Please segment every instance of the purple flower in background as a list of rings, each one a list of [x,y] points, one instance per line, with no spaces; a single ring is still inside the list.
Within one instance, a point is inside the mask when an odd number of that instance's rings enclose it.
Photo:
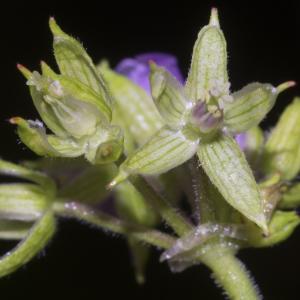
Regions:
[[[164,53],[155,52],[151,53],[147,53],[138,55],[133,58],[126,58],[119,62],[115,69],[119,73],[127,77],[145,90],[150,94],[149,72],[150,74],[149,61],[153,61],[159,66],[163,67],[171,73],[179,82],[184,83],[184,80],[180,70],[179,69],[177,60],[175,56]]]
[[[237,142],[241,149],[242,150],[244,151],[246,149],[247,143],[247,134],[245,133],[239,133],[241,134],[237,134],[235,137],[236,142]]]

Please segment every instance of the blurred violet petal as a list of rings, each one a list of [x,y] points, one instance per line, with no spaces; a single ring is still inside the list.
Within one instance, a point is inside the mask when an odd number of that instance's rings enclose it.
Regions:
[[[246,149],[247,143],[247,134],[245,133],[239,133],[241,134],[237,134],[235,137],[236,142],[237,142],[241,149],[242,150],[244,151]]]
[[[138,55],[133,58],[126,58],[119,62],[115,69],[119,73],[125,76],[134,82],[145,90],[150,94],[150,87],[149,76],[150,70],[149,65],[149,61],[153,61],[159,66],[163,67],[171,73],[179,82],[184,83],[184,80],[180,70],[179,69],[177,60],[175,56],[164,53],[154,52],[152,53],[147,53]]]

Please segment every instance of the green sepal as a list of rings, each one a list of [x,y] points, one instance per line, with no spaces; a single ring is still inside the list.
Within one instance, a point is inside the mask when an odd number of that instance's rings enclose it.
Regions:
[[[28,262],[42,250],[47,244],[54,234],[56,228],[56,224],[54,216],[52,212],[48,211],[38,220],[29,232],[25,239],[20,242],[12,251],[8,252],[0,258],[0,277],[8,275],[24,265]]]
[[[223,85],[228,82],[227,66],[227,57],[226,42],[223,33],[220,29],[217,10],[214,8],[211,12],[211,16],[209,24],[201,29],[196,42],[194,46],[191,65],[186,84],[186,91],[188,98],[195,102],[200,99],[204,99],[207,93],[208,92],[213,89],[219,84]]]
[[[283,209],[295,209],[300,206],[300,183],[296,183],[288,188],[286,191],[283,191],[282,197],[279,203],[279,207]]]
[[[281,174],[282,179],[289,180],[295,177],[298,173],[300,169],[300,142],[299,144],[300,136],[300,98],[295,98],[293,102],[285,109],[275,127],[272,131],[266,143],[263,162],[264,170],[267,174],[277,172]]]
[[[198,152],[197,153],[202,166],[211,181],[218,189],[226,201],[247,218],[254,222],[266,232],[267,232],[267,226],[263,208],[263,202],[258,187],[251,170],[247,162],[243,153],[233,138],[223,134],[221,134],[212,140],[200,143]]]
[[[82,83],[88,86],[96,92],[99,96],[99,98],[106,102],[107,106],[111,106],[111,98],[109,93],[106,87],[103,79],[99,73],[98,75],[96,68],[91,59],[87,53],[82,45],[75,39],[71,37],[62,31],[60,27],[55,22],[54,18],[50,18],[49,25],[54,37],[53,45],[55,58],[60,70],[63,75],[76,79]]]
[[[182,164],[190,158],[196,153],[199,142],[198,136],[191,140],[191,134],[187,129],[187,132],[181,131],[175,131],[165,126],[156,133],[150,140],[131,155],[122,163],[118,176],[111,182],[110,187],[126,179],[131,174],[156,175],[164,173]]]
[[[252,83],[243,88],[239,91],[232,94],[234,100],[231,102],[226,102],[224,106],[224,124],[229,131],[234,134],[247,131],[252,127],[257,126],[265,117],[267,113],[271,110],[275,103],[276,99],[278,95],[278,90],[270,84]]]
[[[0,240],[20,240],[24,238],[25,238],[29,231],[32,226],[32,222],[28,222],[5,220],[0,220]]]
[[[31,150],[35,153],[40,156],[53,157],[74,157],[79,156],[83,154],[82,148],[73,141],[69,139],[63,139],[59,137],[52,135],[46,135],[46,131],[41,122],[37,121],[27,121],[19,117],[10,118],[10,122],[18,126],[17,132],[19,137],[24,144]]]
[[[44,101],[44,96],[43,92],[38,90],[36,86],[30,84],[29,87],[30,92],[33,103],[43,121],[52,132],[61,137],[67,137],[67,133],[58,120],[52,110],[50,105]],[[32,73],[22,65],[18,65],[18,68],[20,71],[28,81],[32,81],[33,77],[39,75],[36,71]]]
[[[151,69],[150,78],[152,96],[155,102],[157,108],[165,122],[171,127],[176,128],[182,128],[186,123],[186,118],[190,111],[192,107],[192,103],[185,95],[183,87],[171,74],[162,67],[158,67],[155,63],[151,62],[150,65],[150,71]]]
[[[292,234],[295,229],[300,223],[300,219],[296,212],[292,211],[293,212],[276,211],[273,216],[268,226],[269,230],[269,234],[265,235],[251,224],[248,225],[248,243],[253,247],[269,247],[284,241]]]
[[[70,96],[75,99],[77,99],[83,102],[91,105],[94,107],[95,113],[99,112],[108,122],[111,121],[112,112],[110,106],[89,86],[75,78],[67,76],[57,74],[44,62],[41,63],[42,74],[47,78],[51,79],[52,82],[57,81],[61,87],[64,94]]]
[[[113,123],[121,126],[124,130],[127,153],[131,153],[133,149],[144,144],[155,132],[163,126],[163,121],[154,104],[152,98],[148,95],[146,91],[125,77],[113,71],[107,66],[100,64],[98,68],[103,75],[115,100],[113,112]]]
[[[48,207],[52,199],[48,199],[47,195],[43,189],[35,184],[27,183],[12,183],[8,184],[0,184],[0,219],[11,220],[31,221],[36,220],[41,217]]]
[[[199,166],[198,174],[197,175],[195,185],[196,183],[199,187],[197,194],[199,206],[199,221],[202,223],[200,224],[209,223],[230,224],[239,223],[240,219],[240,215],[224,198],[216,187],[211,182],[209,178],[202,168]]]

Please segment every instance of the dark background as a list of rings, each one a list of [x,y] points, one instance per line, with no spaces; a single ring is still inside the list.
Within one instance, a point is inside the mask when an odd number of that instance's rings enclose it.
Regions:
[[[155,50],[173,53],[178,57],[183,73],[187,73],[194,41],[200,28],[207,23],[211,6],[219,7],[221,24],[228,42],[230,76],[233,90],[237,90],[247,83],[255,81],[270,82],[276,85],[284,81],[293,79],[300,82],[300,28],[299,5],[295,2],[284,1],[283,4],[272,2],[197,1],[197,5],[186,1],[164,8],[161,2],[140,1],[136,4],[127,3],[126,7],[115,2],[104,6],[102,2],[90,3],[84,1],[79,4],[74,3],[51,2],[51,6],[41,1],[32,7],[27,3],[19,4],[12,2],[14,7],[2,9],[0,21],[0,68],[0,103],[1,157],[15,161],[34,156],[20,144],[19,146],[13,127],[7,123],[6,118],[18,115],[32,119],[37,116],[30,99],[24,80],[15,67],[16,63],[22,63],[32,69],[36,69],[41,59],[54,64],[51,47],[51,37],[47,24],[49,16],[54,16],[65,31],[81,39],[88,51],[95,61],[104,57],[110,59],[112,66],[124,57]],[[72,221],[61,221],[58,233],[43,254],[13,275],[0,280],[0,297],[4,299],[49,299],[63,298],[68,299],[117,299],[121,298],[138,299],[222,299],[220,291],[215,288],[208,271],[204,266],[192,268],[180,274],[174,275],[170,273],[166,265],[158,263],[158,253],[154,252],[147,273],[147,283],[141,288],[135,282],[124,240],[87,227]],[[299,281],[300,229],[288,241],[271,249],[241,251],[240,256],[252,272],[266,299],[298,299]],[[300,92],[299,86],[282,94],[264,126],[267,129],[274,124],[283,109]],[[13,244],[0,242],[0,249],[3,253]]]

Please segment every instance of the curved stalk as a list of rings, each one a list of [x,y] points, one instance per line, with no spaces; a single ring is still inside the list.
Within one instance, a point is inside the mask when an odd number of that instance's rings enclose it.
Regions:
[[[122,234],[126,234],[130,233],[130,235],[140,241],[145,242],[154,246],[165,249],[171,247],[174,242],[174,238],[167,234],[161,232],[157,230],[124,221],[102,212],[92,210],[91,208],[85,205],[75,202],[71,202],[63,203],[55,202],[54,207],[55,213],[60,216],[74,218],[80,220],[97,227],[111,231],[115,233]]]
[[[232,250],[219,246],[214,246],[210,247],[208,251],[201,255],[201,260],[205,265],[211,269],[213,273],[212,276],[215,280],[218,285],[223,288],[224,291],[228,298],[232,300],[262,300],[262,297],[254,281],[249,272],[244,265],[239,259],[234,256]]]
[[[174,208],[152,188],[142,176],[134,176],[130,181],[135,187],[153,207],[157,211],[170,227],[172,227],[176,233],[180,236],[193,229],[193,225],[180,213],[179,209]]]

